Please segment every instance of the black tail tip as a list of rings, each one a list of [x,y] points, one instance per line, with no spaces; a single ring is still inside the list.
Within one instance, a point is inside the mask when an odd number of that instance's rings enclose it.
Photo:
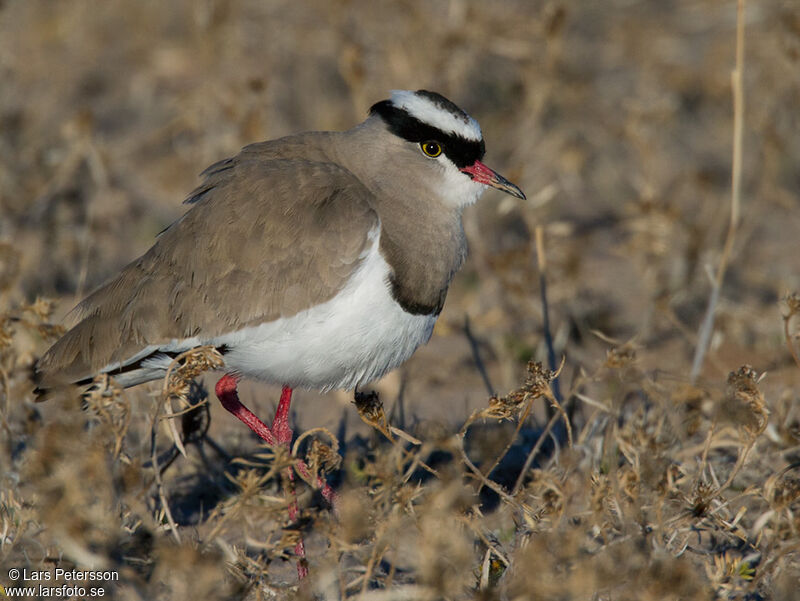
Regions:
[[[33,389],[33,393],[35,396],[34,401],[38,403],[46,401],[52,398],[52,390],[38,386]]]
[[[35,402],[41,402],[47,400],[49,397],[50,390],[41,385],[42,375],[39,369],[39,361],[38,359],[30,365],[30,371],[29,378],[35,386],[32,393],[35,395]]]

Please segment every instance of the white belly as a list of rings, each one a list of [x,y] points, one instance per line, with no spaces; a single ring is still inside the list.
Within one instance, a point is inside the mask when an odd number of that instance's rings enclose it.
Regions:
[[[437,316],[412,315],[404,311],[392,298],[387,281],[390,268],[379,252],[377,235],[360,268],[338,295],[327,302],[292,316],[218,337],[205,343],[228,347],[225,357],[226,368],[248,377],[291,387],[327,390],[334,389],[351,389],[380,377],[407,360],[419,346],[427,342],[431,336]]]

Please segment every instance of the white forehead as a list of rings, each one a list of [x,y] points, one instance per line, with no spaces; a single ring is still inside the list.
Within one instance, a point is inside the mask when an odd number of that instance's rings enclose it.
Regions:
[[[447,133],[452,133],[470,140],[479,141],[483,139],[480,127],[476,120],[467,115],[458,115],[439,105],[429,98],[419,95],[412,91],[398,90],[392,90],[390,100],[395,107],[406,110],[409,114],[423,122]]]

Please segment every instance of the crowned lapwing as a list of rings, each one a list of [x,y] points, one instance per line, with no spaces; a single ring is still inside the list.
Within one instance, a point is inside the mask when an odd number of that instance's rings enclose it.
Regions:
[[[476,201],[488,185],[523,199],[523,191],[482,163],[485,147],[479,124],[452,102],[435,92],[394,91],[389,99],[373,104],[365,121],[346,132],[309,132],[247,146],[237,156],[215,163],[203,172],[204,180],[187,198],[190,209],[160,235],[154,245],[76,307],[81,320],[50,348],[36,365],[39,398],[44,399],[68,388],[88,387],[97,374],[109,374],[123,388],[164,377],[174,356],[199,345],[212,345],[222,353],[225,374],[215,387],[222,404],[268,442],[288,445],[292,437],[288,421],[292,389],[351,389],[374,380],[403,363],[430,338],[451,281],[465,259],[467,248],[462,222],[462,209]],[[272,429],[266,426],[239,402],[235,386],[242,376],[281,385],[283,390]]]

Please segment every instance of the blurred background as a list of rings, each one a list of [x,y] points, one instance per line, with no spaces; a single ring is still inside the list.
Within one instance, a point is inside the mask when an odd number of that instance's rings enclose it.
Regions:
[[[44,296],[56,302],[51,321],[62,324],[68,311],[87,293],[151,246],[156,234],[185,211],[181,203],[205,167],[250,143],[305,130],[347,129],[364,119],[371,104],[387,97],[391,89],[431,89],[446,95],[480,122],[487,143],[486,163],[519,185],[529,196],[524,202],[491,190],[464,214],[472,254],[455,281],[431,343],[377,386],[395,417],[402,408],[404,423],[433,423],[456,428],[489,396],[465,329],[465,319],[494,391],[504,393],[522,381],[528,359],[546,359],[534,230],[543,227],[551,326],[557,356],[566,356],[562,387],[604,362],[609,348],[631,342],[640,370],[686,384],[710,287],[708,268],[718,264],[729,220],[733,115],[731,75],[735,59],[736,2],[715,0],[590,1],[322,0],[81,1],[6,0],[0,4],[0,312]],[[785,346],[780,299],[800,287],[800,7],[795,0],[766,0],[747,3],[744,80],[745,109],[742,215],[701,380],[712,389],[724,389],[726,374],[746,362],[769,375],[762,383],[769,396],[794,395],[799,372]],[[326,426],[346,433],[363,428],[346,395],[298,394],[294,421],[302,428]],[[20,374],[48,344],[32,337],[17,340],[9,373]],[[242,395],[265,416],[276,400],[274,389],[248,384]],[[14,377],[5,402],[30,401],[26,378]],[[215,407],[215,428],[240,429]]]

